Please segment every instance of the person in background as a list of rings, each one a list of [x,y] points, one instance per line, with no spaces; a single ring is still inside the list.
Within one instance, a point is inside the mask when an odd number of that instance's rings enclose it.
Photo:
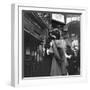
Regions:
[[[69,66],[67,67],[68,71],[68,74],[71,75],[79,75],[80,73],[80,55],[79,42],[77,36],[73,34],[71,38],[72,39],[71,46],[72,47],[68,46],[67,49],[67,54],[72,56],[69,58],[68,59]],[[73,35],[74,35],[74,36],[73,37]]]

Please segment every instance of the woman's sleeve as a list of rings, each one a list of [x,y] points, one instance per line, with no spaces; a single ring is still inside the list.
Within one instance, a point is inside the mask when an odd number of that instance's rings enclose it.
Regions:
[[[61,58],[58,51],[54,40],[53,43],[54,41],[53,46],[54,55],[59,59],[61,59]]]

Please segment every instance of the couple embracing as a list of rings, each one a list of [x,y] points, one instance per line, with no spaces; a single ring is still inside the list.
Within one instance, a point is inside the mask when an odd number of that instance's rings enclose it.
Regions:
[[[52,34],[51,32],[51,37],[55,38],[50,42],[50,47],[51,45],[50,49],[51,47],[53,55],[52,59],[51,70],[50,75],[53,76],[63,75],[67,75],[67,66],[68,64],[67,59],[65,55],[66,54],[65,51],[66,47],[66,43],[64,39],[62,39],[64,38],[60,36],[60,34],[59,30],[55,30],[55,32],[54,30]]]

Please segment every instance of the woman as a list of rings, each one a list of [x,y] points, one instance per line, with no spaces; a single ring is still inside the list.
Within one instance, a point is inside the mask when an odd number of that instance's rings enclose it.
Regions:
[[[52,60],[51,73],[50,74],[51,76],[62,75],[66,75],[67,74],[66,67],[66,60],[65,62],[66,58],[65,60],[65,54],[64,50],[65,42],[64,40],[60,40],[60,31],[59,33],[58,29],[56,29],[51,33],[51,37],[55,37],[54,38],[51,42],[51,46],[54,54]]]

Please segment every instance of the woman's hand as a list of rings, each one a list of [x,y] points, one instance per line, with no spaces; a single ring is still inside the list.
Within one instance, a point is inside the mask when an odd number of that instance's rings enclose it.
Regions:
[[[73,55],[69,55],[65,53],[65,57],[70,59],[72,56]]]

